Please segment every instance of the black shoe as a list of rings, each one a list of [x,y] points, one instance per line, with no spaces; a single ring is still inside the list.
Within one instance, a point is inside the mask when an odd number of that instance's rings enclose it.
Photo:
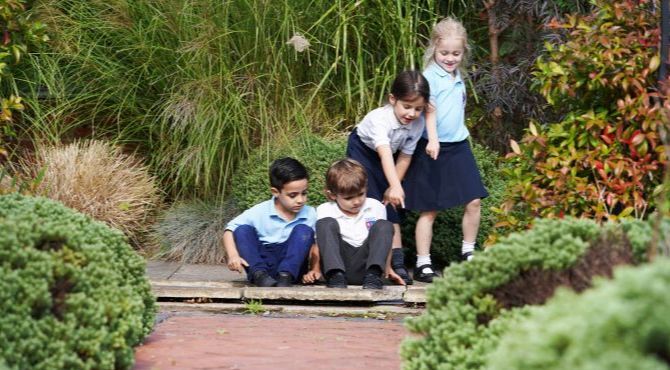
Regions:
[[[379,273],[368,272],[364,277],[362,287],[362,289],[382,289],[383,287],[383,283]]]
[[[272,287],[276,286],[277,282],[277,281],[270,276],[268,275],[267,271],[263,270],[259,270],[253,273],[252,283],[257,286],[260,287]]]
[[[395,249],[392,249],[392,253],[391,264],[393,271],[403,279],[406,285],[412,285],[413,283],[412,279],[409,274],[404,264],[404,256],[403,251],[400,247]]]
[[[434,272],[434,270],[431,264],[425,264],[423,265],[415,268],[414,271],[414,279],[417,281],[428,283],[432,283],[434,278],[439,276]],[[431,268],[429,269],[433,272],[424,272],[425,268]]]
[[[466,252],[462,254],[462,261],[471,261],[474,256],[473,252]]]
[[[347,283],[345,275],[341,270],[337,270],[329,274],[329,276],[327,279],[327,287],[330,288],[347,288]]]
[[[292,285],[292,281],[293,279],[291,274],[287,272],[279,272],[276,286],[279,287],[291,287]]]

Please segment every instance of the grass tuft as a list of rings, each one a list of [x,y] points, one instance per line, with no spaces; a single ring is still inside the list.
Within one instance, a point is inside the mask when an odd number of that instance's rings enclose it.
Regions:
[[[22,165],[23,171],[35,177],[42,176],[41,180],[34,193],[59,201],[68,206],[124,232],[134,246],[140,248],[154,219],[157,209],[161,203],[161,195],[154,180],[146,168],[135,156],[123,153],[121,149],[106,142],[98,141],[74,142],[65,146],[45,146],[38,148],[33,161],[24,161]]]

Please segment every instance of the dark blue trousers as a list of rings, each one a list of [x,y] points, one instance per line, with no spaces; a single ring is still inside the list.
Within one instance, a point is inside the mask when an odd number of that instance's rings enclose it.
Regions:
[[[289,272],[296,283],[307,270],[307,256],[314,241],[314,230],[307,225],[301,224],[294,227],[288,239],[282,243],[264,244],[260,241],[257,231],[254,227],[247,225],[238,226],[233,233],[238,253],[250,265],[244,269],[250,282],[254,272],[261,270],[267,271],[269,275],[276,279],[279,272]]]

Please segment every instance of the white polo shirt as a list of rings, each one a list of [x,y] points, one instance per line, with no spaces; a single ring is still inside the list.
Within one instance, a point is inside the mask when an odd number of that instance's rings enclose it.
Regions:
[[[401,124],[395,115],[391,104],[387,104],[368,113],[357,126],[357,133],[363,143],[368,147],[376,151],[377,148],[382,145],[389,145],[393,154],[400,149],[403,154],[412,155],[419,139],[425,128],[425,120],[423,114],[406,125]]]
[[[316,210],[317,214],[317,220],[328,217],[332,217],[338,222],[342,239],[347,243],[355,247],[360,247],[369,236],[369,231],[376,221],[386,219],[386,209],[384,205],[376,199],[366,198],[365,202],[356,216],[347,216],[342,212],[334,201],[324,203],[318,206]]]

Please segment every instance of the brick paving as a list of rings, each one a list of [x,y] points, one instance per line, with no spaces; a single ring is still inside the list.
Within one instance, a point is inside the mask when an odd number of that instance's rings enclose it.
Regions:
[[[399,350],[400,344],[407,333],[400,319],[382,320],[355,318],[334,318],[301,316],[259,316],[236,314],[176,313],[161,313],[153,332],[142,345],[137,348],[135,370],[208,369],[250,370],[263,369],[281,370],[344,369],[401,369]]]

